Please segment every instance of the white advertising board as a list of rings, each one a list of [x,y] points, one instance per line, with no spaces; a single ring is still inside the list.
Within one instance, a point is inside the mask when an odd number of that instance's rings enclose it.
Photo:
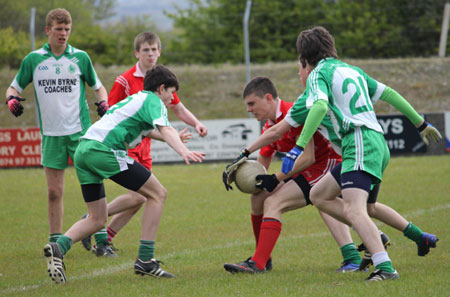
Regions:
[[[246,147],[256,140],[260,133],[260,123],[254,118],[246,119],[205,120],[201,122],[208,128],[208,135],[202,138],[195,132],[193,127],[189,127],[189,132],[192,132],[192,137],[186,145],[190,150],[203,152],[206,154],[205,161],[234,160],[239,154],[241,149]],[[169,162],[182,162],[181,157],[176,153],[164,142],[152,140],[151,153],[154,163]],[[174,128],[179,131],[187,127],[186,123],[179,121],[170,122]],[[256,158],[258,152],[254,152],[251,157]]]

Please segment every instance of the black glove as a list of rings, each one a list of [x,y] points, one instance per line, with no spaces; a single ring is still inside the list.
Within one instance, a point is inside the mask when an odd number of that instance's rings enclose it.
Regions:
[[[245,147],[244,149],[242,149],[241,153],[231,164],[227,165],[225,171],[224,171],[222,176],[223,182],[227,191],[229,190],[233,190],[231,183],[235,181],[236,170],[237,170],[239,166],[247,160],[250,153]]]
[[[8,106],[12,114],[17,117],[21,115],[23,113],[23,109],[24,109],[20,101],[25,101],[26,99],[21,97],[13,96],[12,95],[7,98],[6,103]]]
[[[97,107],[97,112],[100,117],[101,117],[106,113],[110,106],[109,105],[105,100],[102,100],[98,102],[95,102],[95,104]]]
[[[256,187],[258,188],[266,191],[271,192],[277,187],[280,182],[277,178],[275,174],[269,175],[265,174],[263,175],[257,175],[255,179],[257,180]]]

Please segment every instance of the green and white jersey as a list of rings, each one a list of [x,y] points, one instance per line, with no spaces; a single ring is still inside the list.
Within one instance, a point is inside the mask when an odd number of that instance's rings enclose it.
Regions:
[[[114,150],[119,150],[126,151],[127,148],[132,148],[138,145],[146,135],[156,128],[156,125],[163,126],[170,126],[167,116],[167,108],[158,96],[149,91],[142,91],[128,97],[112,106],[102,118],[91,126],[82,138],[96,140],[102,143],[106,146]]]
[[[98,78],[88,54],[84,51],[74,48],[68,44],[66,50],[61,56],[57,57],[51,52],[48,42],[41,48],[28,54],[24,59],[18,73],[11,84],[20,94],[26,86],[32,82],[34,87],[36,104],[40,125],[41,133],[47,136],[60,136],[73,134],[87,129],[91,124],[88,105],[86,100],[85,89],[85,82],[93,89],[97,90],[103,85]]]
[[[304,124],[308,114],[309,110],[306,106],[309,97],[309,90],[307,89],[300,95],[292,107],[288,112],[284,119],[293,127],[297,127]],[[321,133],[327,140],[329,140],[334,150],[339,154],[341,154],[341,139],[334,129],[333,125],[329,116],[327,114],[322,121],[317,131]]]
[[[377,132],[384,133],[378,122],[372,105],[380,98],[386,86],[370,77],[360,69],[333,58],[328,58],[320,61],[313,71],[309,74],[306,87],[310,94],[306,101],[306,107],[310,109],[315,101],[320,100],[327,100],[329,108],[328,114],[339,138],[356,127],[364,126]]]

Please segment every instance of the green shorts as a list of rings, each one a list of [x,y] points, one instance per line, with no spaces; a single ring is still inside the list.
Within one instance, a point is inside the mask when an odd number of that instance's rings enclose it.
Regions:
[[[45,167],[56,169],[64,169],[68,167],[68,161],[69,156],[73,161],[75,151],[79,143],[79,138],[84,135],[85,131],[82,131],[77,133],[69,135],[61,136],[48,136],[42,135],[41,150],[41,164]]]
[[[103,182],[103,180],[108,178],[128,169],[128,164],[133,164],[134,160],[128,156],[126,151],[120,150],[116,151],[95,140],[82,139],[75,153],[74,162],[78,178],[81,185],[88,184],[99,184]]]
[[[390,159],[390,153],[385,140],[383,134],[367,128],[365,127],[357,127],[351,132],[344,135],[342,141],[342,169],[341,174],[347,172],[356,171],[360,170],[369,173],[372,177],[372,182],[376,184],[381,182],[383,173]]]

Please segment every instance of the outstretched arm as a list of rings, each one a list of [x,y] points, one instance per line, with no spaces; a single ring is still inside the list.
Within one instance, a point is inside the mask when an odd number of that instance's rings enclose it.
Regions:
[[[321,123],[326,114],[328,110],[328,103],[324,100],[317,100],[313,105],[310,110],[307,117],[301,134],[296,144],[303,149],[311,139]]]
[[[415,110],[409,103],[406,99],[393,89],[387,86],[380,98],[381,100],[385,101],[393,106],[404,115],[415,125],[419,132],[424,142],[428,145],[429,143],[428,138],[432,139],[433,141],[438,142],[442,139],[442,137],[438,130],[424,120]]]
[[[191,140],[192,133],[187,132],[188,130],[187,126],[186,128],[178,132],[179,137],[180,139],[183,143],[187,143],[190,138]],[[163,141],[164,141],[164,139],[161,134],[157,129],[154,129],[146,136],[156,140]]]
[[[257,150],[274,142],[282,137],[291,127],[289,123],[283,119],[283,120],[278,123],[270,128],[268,129],[253,142],[247,149],[250,153],[252,153]]]
[[[205,154],[200,152],[190,151],[182,142],[177,132],[173,127],[169,126],[158,126],[159,131],[164,141],[182,157],[186,164],[190,164],[189,160],[196,162],[201,162],[204,158]]]
[[[169,107],[175,114],[178,118],[187,124],[195,128],[196,132],[202,137],[207,135],[207,129],[195,116],[192,112],[191,112],[180,102],[179,104],[173,105]]]

